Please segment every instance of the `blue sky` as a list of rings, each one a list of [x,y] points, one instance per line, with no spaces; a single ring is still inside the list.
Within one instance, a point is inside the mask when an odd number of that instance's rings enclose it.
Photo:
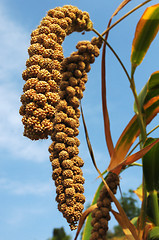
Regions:
[[[0,183],[0,240],[21,240],[45,240],[52,236],[52,228],[64,226],[67,233],[73,236],[76,234],[71,232],[67,224],[61,213],[58,212],[55,200],[55,187],[51,177],[52,171],[49,159],[48,148],[51,142],[50,140],[38,141],[33,142],[23,136],[23,128],[19,114],[20,98],[24,82],[21,76],[22,72],[25,68],[25,63],[28,57],[27,52],[30,41],[30,34],[36,27],[49,9],[66,4],[76,5],[81,9],[89,12],[95,28],[101,33],[105,30],[110,17],[120,1],[97,0],[99,1],[71,0],[53,0],[38,1],[32,0],[23,1],[21,0],[0,0],[0,7],[0,113]],[[85,117],[97,164],[101,171],[105,170],[109,163],[109,157],[105,142],[103,131],[103,124],[101,108],[101,80],[100,76],[101,66],[101,57],[99,57],[93,65],[82,101]],[[125,126],[133,115],[133,97],[129,87],[128,81],[124,73],[119,64],[110,51],[108,51],[107,60],[107,86],[108,108],[110,115],[111,129],[114,143],[116,142]],[[123,61],[129,72],[130,70],[130,61],[131,45],[133,38],[136,23],[146,7],[143,8],[130,16],[110,32],[109,41]],[[85,186],[86,203],[90,203],[100,181],[95,179],[98,175],[95,170],[89,156],[84,135],[82,123],[81,122],[79,138],[81,142],[80,149],[80,156],[84,159],[85,163],[83,170],[86,181]],[[138,93],[148,79],[152,72],[159,70],[158,58],[159,54],[159,37],[157,36],[149,50],[141,66],[137,70],[135,75]],[[141,169],[134,167],[121,175],[121,188],[123,192],[127,192],[129,188],[134,189],[140,185],[141,181]],[[87,33],[83,35],[75,33],[64,41],[64,54],[68,57],[70,53],[75,50],[75,46],[78,41],[84,39],[90,39],[95,33]],[[142,1],[134,0],[123,10],[118,14],[117,19]],[[158,116],[148,128],[148,130],[152,129],[158,121]],[[116,221],[112,220],[110,227],[114,225]],[[153,136],[158,136],[159,131],[156,131]],[[158,0],[153,0],[152,4],[158,3]]]

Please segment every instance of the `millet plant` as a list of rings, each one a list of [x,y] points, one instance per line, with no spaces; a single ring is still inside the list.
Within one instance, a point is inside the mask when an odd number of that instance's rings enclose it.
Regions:
[[[56,199],[59,210],[67,221],[72,231],[78,227],[75,239],[77,238],[86,218],[87,218],[83,233],[82,240],[102,240],[107,239],[106,236],[111,212],[122,227],[127,239],[159,239],[159,204],[158,200],[159,186],[159,162],[158,158],[159,154],[159,139],[148,137],[158,126],[148,133],[146,127],[155,117],[159,111],[159,71],[153,73],[138,96],[135,85],[134,74],[136,69],[141,63],[150,45],[157,34],[159,27],[159,4],[153,5],[147,8],[138,22],[132,45],[131,56],[131,73],[129,74],[120,58],[108,42],[109,31],[132,13],[152,0],[148,0],[137,6],[117,21],[112,24],[112,19],[131,0],[124,0],[115,11],[110,19],[106,30],[101,34],[93,28],[93,24],[88,13],[80,10],[76,6],[67,5],[49,10],[47,14],[42,20],[39,25],[31,34],[31,44],[28,50],[29,58],[26,62],[26,70],[24,70],[22,76],[25,82],[21,99],[22,106],[19,113],[23,116],[22,121],[24,125],[24,135],[32,140],[46,139],[51,136],[52,143],[49,147],[50,159],[53,171],[52,177],[55,183],[56,189]],[[110,157],[110,163],[107,169],[103,169],[102,174],[97,166],[90,141],[82,109],[81,102],[88,78],[87,74],[91,69],[91,65],[99,55],[102,46],[102,72],[101,76],[102,82],[102,105],[104,124],[105,137]],[[127,77],[135,100],[134,107],[135,114],[125,128],[114,147],[111,135],[108,111],[106,97],[106,79],[105,75],[106,47],[110,49],[119,62]],[[142,158],[143,180],[142,184],[137,192],[142,189],[141,199],[142,201],[140,216],[130,221],[123,210],[115,196],[119,182],[119,176],[121,172],[126,171],[129,166],[136,165],[135,161]],[[91,206],[83,212],[85,200],[83,184],[85,180],[81,169],[85,162],[78,155],[80,142],[78,138],[79,130],[78,131],[80,115],[83,123],[89,152],[94,165],[102,181],[96,192]],[[93,31],[95,35],[91,40],[77,42],[76,49],[69,57],[64,58],[62,44],[66,36],[76,31],[77,32]],[[130,152],[130,148],[139,136],[139,141]],[[116,205],[118,212],[113,210],[111,206],[112,201]],[[133,153],[138,145],[140,145],[140,151]]]

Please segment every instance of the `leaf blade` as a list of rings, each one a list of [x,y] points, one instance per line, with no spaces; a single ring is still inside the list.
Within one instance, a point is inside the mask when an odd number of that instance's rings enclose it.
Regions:
[[[119,212],[119,213],[122,218],[124,222],[126,227],[128,228],[131,233],[133,237],[133,239],[138,240],[137,231],[136,227],[131,223],[126,214],[124,210],[121,206],[119,202],[114,195],[106,182],[104,182],[104,184],[111,198]]]
[[[140,105],[144,112],[146,125],[148,125],[151,121],[156,115],[159,111],[159,71],[157,71],[152,74],[151,75],[148,81],[144,87],[139,95]],[[114,150],[114,154],[112,155],[110,163],[108,167],[108,171],[112,171],[111,170],[116,168],[122,161],[124,161],[125,157],[129,150],[131,146],[139,135],[140,133],[140,129],[137,118],[137,113],[130,121],[122,133],[119,139],[118,140]],[[121,167],[116,171],[117,175],[120,171]]]
[[[102,54],[102,72],[101,76],[102,94],[102,108],[103,112],[104,128],[106,142],[110,156],[112,155],[114,151],[114,147],[112,138],[111,134],[110,125],[109,117],[107,105],[106,90],[106,43],[104,42]],[[105,41],[106,40],[108,36],[108,31],[105,37]],[[110,18],[110,22],[111,24],[111,20]],[[109,24],[108,25],[109,27]]]
[[[159,143],[157,144],[155,144],[151,150],[143,157],[143,172],[144,174],[147,191],[150,192],[154,190],[159,191],[159,173],[158,175],[159,163],[158,159],[159,151]],[[159,142],[159,139],[148,138],[145,144],[147,147],[147,144],[151,143],[152,144],[158,140]]]
[[[131,59],[132,67],[133,71],[142,61],[151,43],[157,34],[157,33],[159,29],[159,4],[157,4],[152,6],[151,6],[146,9],[139,21],[136,28],[135,35],[133,41],[131,55]]]
[[[74,239],[75,240],[76,240],[80,232],[80,230],[81,230],[83,225],[86,218],[97,206],[95,203],[94,205],[92,205],[84,211],[80,219],[77,230],[76,235]]]
[[[133,235],[132,236],[131,232],[127,226],[121,215],[112,209],[111,211],[115,218],[118,222],[122,228],[124,233],[126,236],[128,240],[134,240],[135,239]]]
[[[91,227],[91,222],[92,218],[90,213],[89,216],[87,218],[83,233],[82,240],[85,240],[90,239],[92,226]],[[102,181],[97,190],[95,194],[91,205],[93,205],[97,203],[97,200],[99,196],[100,191],[102,188],[104,184],[103,181]]]
[[[140,133],[140,128],[138,122],[137,115],[134,115],[134,116],[130,121],[124,130],[116,144],[115,148],[114,153],[110,161],[110,163],[107,170],[110,171],[111,171],[116,168],[117,170],[117,166],[121,164],[121,163],[125,158],[130,148]],[[152,105],[146,109],[145,110],[145,115],[146,125],[148,125],[156,115],[159,111],[159,100],[155,102]],[[121,167],[120,165],[118,173],[119,171],[120,173]]]
[[[145,109],[149,107],[153,103],[158,100],[159,96],[159,71],[155,71],[157,72],[152,73],[148,81],[143,88],[139,94],[138,97],[139,102],[141,109]],[[137,114],[138,113],[137,106],[136,108],[136,103],[134,103],[134,110]]]
[[[137,189],[133,191],[138,197],[142,202],[143,199],[143,188],[142,183]]]
[[[124,0],[118,7],[113,14],[111,18],[112,18],[116,15],[117,15],[119,11],[127,5],[131,0]]]
[[[144,155],[148,153],[159,141],[159,139],[155,139],[157,140],[155,141],[143,148],[139,151],[129,156],[125,159],[117,166],[115,167],[118,168],[121,166],[121,168],[127,165],[129,165],[143,157],[144,157]],[[115,170],[113,169],[112,169],[113,171]]]
[[[155,227],[150,230],[152,231],[149,231],[149,238],[147,239],[151,240],[155,240],[159,239],[159,227]]]

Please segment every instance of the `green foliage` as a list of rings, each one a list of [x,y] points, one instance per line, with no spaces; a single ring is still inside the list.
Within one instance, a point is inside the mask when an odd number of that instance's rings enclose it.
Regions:
[[[134,194],[132,190],[129,190],[129,193],[127,194],[124,193],[122,199],[121,197],[120,203],[122,207],[126,213],[128,217],[130,220],[137,216],[139,216],[140,212],[140,208],[139,208],[136,206],[137,200],[133,198],[133,194]]]
[[[159,163],[158,159],[159,153],[159,143],[157,143],[143,158],[143,169],[146,185],[147,191],[150,192],[154,190],[158,191],[159,189],[159,173],[158,175]],[[152,138],[148,138],[145,145],[146,145],[156,140]]]
[[[141,18],[137,25],[135,35],[132,46],[132,50],[131,57],[132,67],[133,71],[142,61],[145,55],[153,40],[158,32],[159,26],[159,4],[157,4],[147,8]]]
[[[159,213],[158,198],[157,194],[159,189],[159,173],[158,175],[159,163],[158,159],[159,153],[159,143],[158,143],[146,154],[143,158],[143,171],[145,179],[146,189],[149,195],[147,201],[147,214],[150,218],[153,223],[157,226],[159,226]],[[152,142],[156,139],[150,138],[148,138],[145,144],[147,144],[148,142]]]
[[[59,228],[54,228],[53,233],[53,237],[48,239],[49,240],[71,240],[71,236],[70,235],[66,235],[65,231],[63,227]]]
[[[150,231],[148,240],[158,240],[159,238],[159,227],[155,227]]]
[[[138,96],[138,98],[142,111],[144,111],[144,105],[147,106],[145,105],[149,102],[150,104],[153,100],[153,102],[158,102],[158,98],[157,97],[159,94],[159,71],[155,71],[157,72],[152,73],[149,79],[141,91]],[[136,101],[134,104],[134,110],[137,114],[138,112],[136,104]]]
[[[108,239],[112,239],[111,238],[124,236],[124,234],[121,226],[119,225],[115,225],[117,226],[114,226],[113,230],[113,234],[111,231],[108,231],[107,236]]]

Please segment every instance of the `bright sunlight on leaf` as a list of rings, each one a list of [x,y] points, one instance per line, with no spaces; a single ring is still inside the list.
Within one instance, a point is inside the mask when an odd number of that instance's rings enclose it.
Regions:
[[[153,6],[147,8],[139,21],[137,25],[135,35],[132,46],[131,58],[132,68],[132,73],[134,72],[136,68],[142,61],[151,43],[155,37],[159,29],[159,4],[157,4]]]

